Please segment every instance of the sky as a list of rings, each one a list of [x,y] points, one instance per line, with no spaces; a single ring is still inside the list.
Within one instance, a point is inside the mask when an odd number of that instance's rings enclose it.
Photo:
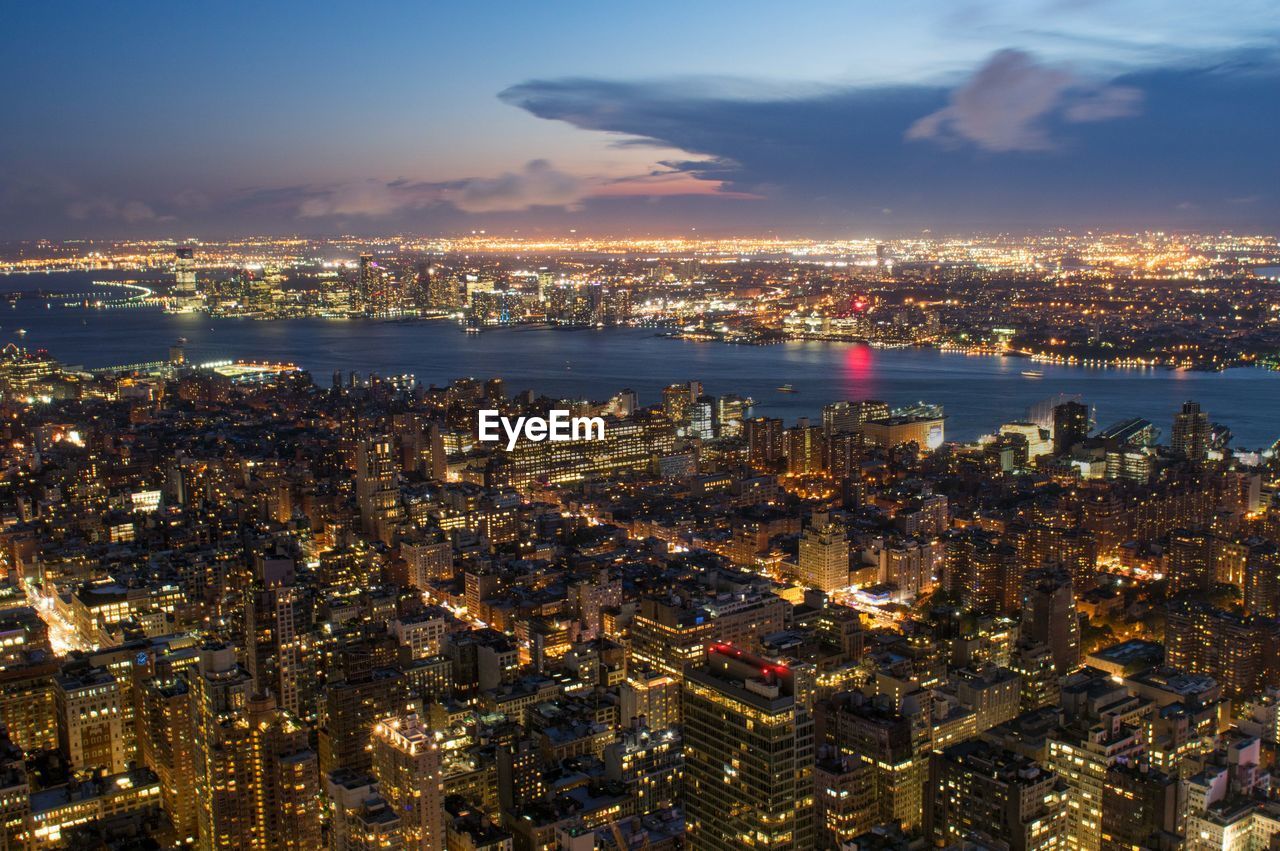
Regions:
[[[1090,228],[1280,231],[1280,17],[1274,0],[924,0],[812,2],[402,2],[115,2],[7,4],[0,29],[0,240],[36,238],[219,237],[255,234],[510,234],[868,236]]]

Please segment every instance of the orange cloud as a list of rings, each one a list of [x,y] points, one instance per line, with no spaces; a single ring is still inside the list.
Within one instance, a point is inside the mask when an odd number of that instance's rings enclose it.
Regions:
[[[749,193],[727,190],[723,181],[699,178],[687,171],[672,170],[652,172],[648,174],[619,178],[596,184],[589,192],[590,197],[638,197],[712,196],[741,199],[759,199],[763,197]]]

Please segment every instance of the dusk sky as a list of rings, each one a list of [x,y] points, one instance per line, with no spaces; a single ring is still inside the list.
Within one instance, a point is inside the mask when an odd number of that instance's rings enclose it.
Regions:
[[[1275,0],[1234,2],[1062,0],[846,2],[248,3],[100,2],[9,3],[3,20],[3,130],[0,134],[0,239],[275,234],[519,232],[524,235],[726,233],[837,236],[1099,227],[1275,231],[1280,225],[1280,21]]]

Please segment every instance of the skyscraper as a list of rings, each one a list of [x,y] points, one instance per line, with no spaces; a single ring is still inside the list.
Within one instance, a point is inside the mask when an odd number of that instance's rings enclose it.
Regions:
[[[407,847],[403,841],[403,820],[380,794],[375,779],[368,775],[347,771],[338,771],[325,777],[325,790],[329,805],[329,848],[333,851],[373,851],[377,849],[393,849],[401,851]]]
[[[619,686],[620,704],[620,721],[623,726],[628,726],[641,720],[649,729],[660,730],[679,723],[680,683],[675,677],[636,664],[628,670],[625,681]]]
[[[197,294],[197,284],[194,255],[194,249],[190,247],[180,247],[175,250],[174,261],[174,281],[173,292],[174,296],[180,299],[194,298]]]
[[[1207,455],[1210,442],[1211,432],[1208,414],[1201,411],[1199,403],[1192,401],[1188,401],[1183,404],[1179,413],[1175,414],[1172,433],[1172,448],[1175,453],[1193,462],[1203,461]]]
[[[1215,552],[1217,541],[1213,535],[1205,531],[1177,529],[1170,533],[1165,555],[1170,594],[1178,594],[1191,591],[1209,591],[1215,583]]]
[[[689,425],[688,432],[689,436],[709,440],[715,437],[715,401],[713,397],[701,396],[689,406]]]
[[[179,841],[195,836],[197,831],[194,775],[192,702],[187,680],[178,674],[145,679],[135,685],[136,714],[138,727],[139,755],[142,763],[156,772],[160,785],[162,802]]]
[[[295,585],[295,565],[292,558],[284,554],[263,553],[255,556],[255,576],[245,592],[245,655],[247,667],[256,691],[267,691],[274,695],[282,708],[301,716],[309,715],[314,705],[313,678],[308,673],[312,666],[305,664],[307,643],[302,639],[311,625],[311,596],[307,589]]]
[[[1045,770],[1032,760],[979,740],[970,740],[953,745],[932,755],[924,812],[926,836],[937,846],[958,846],[963,842],[977,840],[978,847],[989,847],[983,838],[1015,851],[1035,851],[1059,848],[1066,842],[1067,824],[1066,786],[1056,774]]]
[[[356,492],[362,527],[365,533],[389,543],[393,535],[395,526],[400,520],[399,492],[397,482],[396,452],[392,439],[386,435],[363,440],[357,447],[356,462]]]
[[[783,423],[781,419],[761,417],[744,421],[744,429],[748,447],[748,460],[752,467],[759,469],[772,469],[783,456]]]
[[[405,847],[417,851],[444,851],[446,844],[440,750],[435,738],[415,713],[385,719],[374,726],[371,741],[373,773],[377,779],[380,792],[396,813],[401,814]]]
[[[682,428],[688,427],[692,405],[702,394],[702,384],[698,380],[670,385],[663,389],[663,411],[667,418]]]
[[[844,527],[830,523],[828,513],[814,513],[809,527],[803,533],[799,542],[797,572],[797,581],[806,588],[814,588],[827,592],[849,586],[850,550]]]
[[[103,769],[111,773],[123,772],[126,767],[125,723],[123,698],[117,679],[104,667],[90,667],[82,670],[64,670],[63,674],[55,679],[59,742],[60,750],[68,756],[73,769],[88,771]]]
[[[301,851],[318,847],[320,840],[318,797],[320,791],[316,754],[308,748],[307,732],[293,716],[277,708],[271,697],[252,694],[252,679],[236,661],[233,649],[220,644],[203,649],[191,680],[192,715],[195,729],[193,749],[199,849],[295,849]]]
[[[757,849],[798,849],[814,847],[813,803],[814,735],[812,717],[796,669],[721,644],[710,647],[704,667],[686,671],[683,698],[687,846],[695,851],[737,851],[745,846]]]
[[[1022,633],[1025,637],[1048,647],[1052,655],[1055,669],[1059,675],[1064,675],[1076,669],[1080,662],[1080,628],[1071,579],[1065,572],[1057,570],[1038,570],[1027,573],[1023,587]]]
[[[801,418],[795,426],[786,430],[784,437],[784,447],[787,459],[787,472],[793,475],[808,475],[822,472],[825,465],[825,440],[820,427],[810,425],[807,418]]]
[[[723,394],[715,398],[716,409],[715,418],[720,437],[736,437],[741,434],[743,427],[743,416],[746,409],[745,403],[742,397],[736,394]]]
[[[356,310],[369,310],[374,302],[377,282],[376,277],[379,272],[371,254],[360,254],[359,259],[356,286],[353,291],[352,308]]]
[[[1056,455],[1068,452],[1073,446],[1086,438],[1090,429],[1090,412],[1088,406],[1075,401],[1068,401],[1053,407],[1053,448]]]
[[[883,419],[892,416],[888,403],[876,400],[850,401],[841,400],[824,406],[822,410],[822,426],[825,435],[829,437],[840,434],[856,432],[861,425],[868,420]]]

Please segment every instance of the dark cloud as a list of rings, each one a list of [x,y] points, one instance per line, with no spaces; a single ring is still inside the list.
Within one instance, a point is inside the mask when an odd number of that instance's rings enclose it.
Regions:
[[[684,152],[691,156],[665,164],[707,180],[723,181],[728,191],[763,195],[775,221],[824,230],[851,228],[1107,226],[1272,226],[1280,222],[1279,175],[1272,141],[1280,128],[1280,76],[1274,63],[1239,62],[1198,69],[1164,69],[1095,82],[1039,63],[1023,52],[998,52],[955,90],[939,86],[835,87],[784,96],[717,95],[698,85],[574,79],[526,82],[501,92],[501,99],[536,116]],[[1188,198],[1197,203],[1195,221],[1172,211]],[[1229,204],[1226,199],[1256,196],[1256,205]]]

